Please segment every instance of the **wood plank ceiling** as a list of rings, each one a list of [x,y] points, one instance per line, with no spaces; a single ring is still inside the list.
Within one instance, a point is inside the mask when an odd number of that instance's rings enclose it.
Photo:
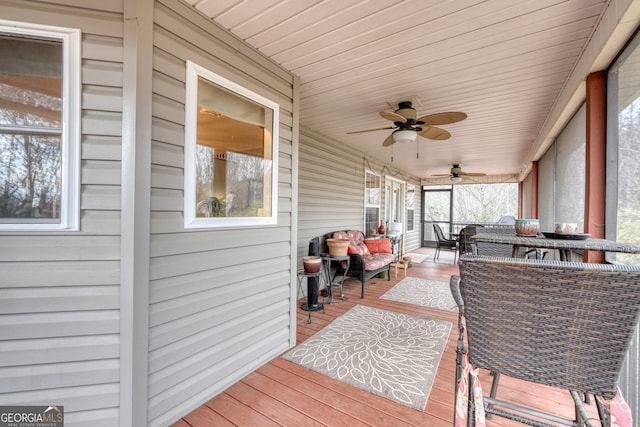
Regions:
[[[541,141],[540,131],[609,2],[604,0],[367,0],[185,0],[204,14],[300,78],[300,124],[382,160],[421,178],[428,178],[433,174],[448,173],[451,163],[462,163],[465,171],[500,175],[520,173],[532,159],[527,157]],[[381,110],[392,111],[403,100],[413,100],[418,116],[447,111],[464,111],[469,117],[462,122],[441,126],[453,135],[447,142],[418,138],[418,142],[383,147],[382,143],[391,131],[385,130],[350,135],[346,132],[394,125],[378,115]]]

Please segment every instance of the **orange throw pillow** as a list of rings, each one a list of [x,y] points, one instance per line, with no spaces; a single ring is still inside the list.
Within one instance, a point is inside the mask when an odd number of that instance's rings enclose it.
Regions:
[[[364,242],[368,248],[370,253],[392,253],[390,239],[386,238],[382,239],[374,239],[364,240]]]
[[[386,253],[391,254],[392,252],[391,246],[391,242],[389,238],[385,238],[383,239],[379,239],[378,252],[381,253]]]

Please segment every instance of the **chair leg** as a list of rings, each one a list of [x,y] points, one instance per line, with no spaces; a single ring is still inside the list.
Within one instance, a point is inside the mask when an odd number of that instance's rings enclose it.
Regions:
[[[493,378],[490,392],[489,397],[493,399],[495,399],[497,395],[497,391],[499,383],[500,375],[499,373],[495,372],[490,372],[490,375],[494,377]],[[485,418],[489,419],[492,417],[492,413],[487,413]],[[490,411],[494,405],[490,404],[486,406]]]
[[[458,336],[456,350],[456,368],[455,373],[454,396],[454,420],[455,418],[455,412],[457,408],[457,404],[458,392],[459,383],[463,374],[463,356],[466,352],[464,344],[464,328],[462,325],[462,317],[459,313],[458,318]]]

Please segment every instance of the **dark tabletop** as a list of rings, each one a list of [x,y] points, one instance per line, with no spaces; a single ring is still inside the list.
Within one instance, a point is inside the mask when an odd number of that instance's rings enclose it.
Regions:
[[[526,247],[531,247],[556,249],[597,250],[597,251],[630,253],[640,254],[640,247],[604,239],[592,238],[588,238],[584,240],[575,240],[551,238],[547,238],[543,236],[531,237],[518,236],[514,234],[488,233],[479,233],[472,237],[473,240],[483,242],[508,244]]]

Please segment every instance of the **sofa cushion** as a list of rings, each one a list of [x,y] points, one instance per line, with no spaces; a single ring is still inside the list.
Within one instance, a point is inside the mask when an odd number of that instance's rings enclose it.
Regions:
[[[368,248],[370,253],[388,253],[388,254],[392,253],[391,244],[389,238],[385,238],[381,239],[367,239],[363,241]]]
[[[385,266],[395,261],[395,255],[386,253],[377,253],[373,254],[370,254],[366,256],[363,256],[364,266],[364,271],[371,271],[376,270]]]

